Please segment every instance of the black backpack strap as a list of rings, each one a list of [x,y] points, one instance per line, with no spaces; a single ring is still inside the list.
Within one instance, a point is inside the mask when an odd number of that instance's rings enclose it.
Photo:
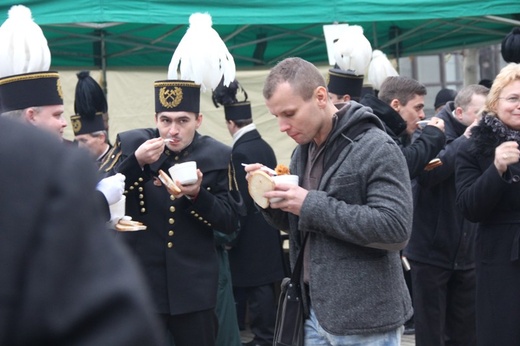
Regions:
[[[334,163],[341,152],[343,151],[345,147],[352,143],[357,136],[371,128],[376,127],[374,123],[370,121],[365,121],[356,124],[342,132],[340,136],[339,143],[334,150],[328,157],[324,166],[324,173]]]

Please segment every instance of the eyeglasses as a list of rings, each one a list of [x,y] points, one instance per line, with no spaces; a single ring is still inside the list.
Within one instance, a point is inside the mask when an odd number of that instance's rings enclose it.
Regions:
[[[498,97],[498,99],[503,99],[510,104],[514,104],[518,105],[520,102],[520,97],[516,96],[511,96],[507,97]]]

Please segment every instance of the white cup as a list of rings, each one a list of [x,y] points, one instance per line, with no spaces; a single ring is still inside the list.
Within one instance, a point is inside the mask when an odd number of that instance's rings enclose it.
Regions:
[[[289,184],[298,185],[299,181],[299,177],[296,175],[287,175],[283,174],[285,175],[281,175],[273,176],[272,178],[275,183],[275,187],[278,184]],[[283,198],[274,197],[276,198],[270,198],[270,202],[274,203],[275,202],[279,202],[283,200]]]
[[[178,181],[183,185],[189,185],[193,184],[198,180],[197,173],[197,166],[196,161],[187,161],[187,162],[176,164],[169,168],[170,175],[175,182]]]

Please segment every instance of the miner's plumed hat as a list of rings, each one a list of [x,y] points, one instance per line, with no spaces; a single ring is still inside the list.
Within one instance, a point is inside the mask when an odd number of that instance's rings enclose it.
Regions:
[[[28,73],[5,77],[0,79],[0,113],[32,107],[55,105],[63,105],[63,96],[62,89],[58,73],[55,71],[46,71],[44,72]]]
[[[225,79],[223,84],[228,85],[235,77],[235,66],[234,61],[225,44],[218,34],[212,27],[212,17],[207,13],[193,13],[189,18],[189,27],[174,52],[168,68],[167,80],[159,80],[154,83],[155,91],[155,112],[172,111],[182,111],[200,113],[200,92],[215,88],[221,79]]]
[[[22,5],[14,5],[8,12],[8,17],[0,27],[0,85],[0,111],[5,112],[33,107],[63,104],[63,95],[59,76],[56,71],[48,71],[50,66],[51,58],[47,42],[40,27],[34,22],[30,9]]]
[[[192,112],[198,114],[200,111],[200,85],[192,81],[182,80],[162,80],[154,82],[155,94],[155,113],[164,112],[172,112],[179,111]]]
[[[72,127],[75,135],[87,134],[96,132],[106,130],[103,118],[103,114],[109,111],[105,94],[99,84],[90,76],[89,71],[82,71],[77,73],[78,81],[76,85],[75,94],[74,107],[75,115],[71,116]]]
[[[364,76],[355,74],[351,71],[347,71],[336,68],[328,70],[328,91],[337,95],[344,95],[348,94],[352,99],[359,100],[361,93],[363,85]]]
[[[247,99],[247,94],[243,88],[236,79],[227,86],[224,85],[222,80],[213,92],[212,99],[214,104],[218,109],[219,104],[224,106],[225,120],[245,120],[252,119],[251,103]],[[244,96],[244,100],[238,101],[236,96],[239,89]]]

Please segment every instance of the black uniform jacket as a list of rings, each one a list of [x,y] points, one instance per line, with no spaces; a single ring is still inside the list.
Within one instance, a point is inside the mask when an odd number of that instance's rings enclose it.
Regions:
[[[119,172],[126,176],[126,214],[148,226],[146,231],[121,234],[138,257],[148,277],[158,312],[174,315],[215,308],[218,282],[218,262],[213,234],[213,229],[229,234],[237,230],[239,222],[237,210],[229,196],[229,169],[231,148],[207,136],[202,136],[197,133],[192,143],[180,153],[174,153],[167,149],[156,162],[141,169],[134,154],[135,150],[148,139],[159,137],[158,130],[149,128],[133,130],[121,133],[117,137],[114,147],[103,167],[112,174]],[[204,174],[200,192],[196,199],[192,201],[185,197],[174,198],[156,178],[157,172],[161,169],[166,172],[174,164],[187,161],[197,161],[197,167]]]
[[[76,148],[66,146],[41,130],[0,117],[0,160],[2,164],[0,177],[0,345],[161,345],[159,338],[163,334],[159,329],[144,279],[130,253],[104,226],[104,221],[98,213],[97,202],[94,191],[96,182],[96,168],[90,157]]]
[[[257,130],[252,130],[242,135],[233,146],[232,153],[232,160],[235,167],[239,167],[236,172],[237,183],[243,199],[247,208],[247,215],[241,217],[241,228],[232,248],[229,252],[229,260],[234,286],[246,287],[263,285],[277,281],[284,277],[280,231],[269,225],[253,201],[248,192],[247,182],[245,178],[246,174],[240,163],[260,163],[274,169],[276,165],[276,158],[273,150],[261,137]]]

